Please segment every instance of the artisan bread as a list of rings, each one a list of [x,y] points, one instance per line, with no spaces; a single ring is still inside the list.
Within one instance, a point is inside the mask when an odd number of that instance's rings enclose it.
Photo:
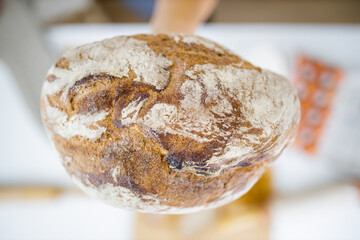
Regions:
[[[45,128],[61,157],[63,166],[78,186],[88,194],[117,207],[145,212],[172,213],[185,213],[223,205],[245,194],[262,174],[269,163],[275,159],[294,138],[299,120],[299,102],[293,87],[287,79],[270,71],[258,68],[226,49],[213,42],[194,35],[167,34],[121,36],[81,46],[67,51],[50,69],[43,85],[41,101],[41,109]]]

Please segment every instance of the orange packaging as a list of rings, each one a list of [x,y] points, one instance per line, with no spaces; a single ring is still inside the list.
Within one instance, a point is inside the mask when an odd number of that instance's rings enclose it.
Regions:
[[[295,142],[295,146],[310,154],[316,154],[318,149],[320,140],[332,109],[333,102],[343,76],[342,71],[338,68],[330,66],[320,61],[314,60],[306,56],[302,55],[298,57],[295,72],[294,83],[298,93],[301,105],[301,117],[298,135]]]

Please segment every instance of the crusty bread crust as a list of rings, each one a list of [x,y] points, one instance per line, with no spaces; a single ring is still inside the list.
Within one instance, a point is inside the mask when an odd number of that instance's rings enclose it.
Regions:
[[[274,73],[253,66],[228,50],[208,40],[192,35],[161,35],[138,35],[126,37],[121,36],[81,46],[65,53],[50,70],[43,86],[41,108],[45,126],[53,143],[62,156],[63,164],[76,183],[89,194],[116,206],[141,211],[171,213],[187,212],[222,205],[244,194],[261,175],[266,165],[278,156],[294,137],[299,119],[299,103],[295,91],[288,80]]]

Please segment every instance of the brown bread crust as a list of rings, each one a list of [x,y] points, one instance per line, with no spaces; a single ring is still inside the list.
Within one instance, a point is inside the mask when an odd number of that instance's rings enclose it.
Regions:
[[[225,101],[232,111],[216,112],[212,109],[218,109],[217,100],[204,82],[199,81],[197,85],[191,85],[207,71],[200,68],[203,66],[211,66],[215,69],[222,69],[230,66],[235,71],[248,71],[260,75],[265,73],[219,45],[195,36],[173,35],[137,35],[129,37],[120,37],[105,41],[103,45],[116,50],[112,42],[135,40],[146,44],[152,53],[167,60],[156,71],[162,71],[163,80],[153,84],[146,82],[146,76],[138,74],[140,70],[130,65],[127,74],[121,77],[109,72],[101,71],[95,72],[87,70],[67,87],[54,92],[50,87],[68,77],[76,74],[76,60],[82,64],[92,61],[98,61],[99,55],[92,56],[91,50],[98,48],[96,44],[87,48],[79,48],[72,50],[73,55],[64,55],[49,72],[44,85],[41,106],[44,123],[55,146],[63,158],[63,164],[67,171],[83,189],[91,191],[93,195],[116,206],[148,212],[181,212],[224,204],[243,194],[260,176],[269,162],[276,158],[294,137],[299,117],[298,102],[296,95],[292,88],[284,85],[288,95],[284,99],[292,102],[288,105],[296,110],[283,109],[282,113],[290,119],[286,125],[281,117],[279,121],[269,125],[269,129],[256,125],[246,115],[258,110],[248,110],[244,101],[231,94],[231,91],[220,85],[215,88],[222,94],[218,101]],[[159,125],[160,120],[152,118],[155,106],[172,106],[179,110],[183,117],[164,121]],[[197,114],[201,115],[203,111],[210,112],[211,134],[191,128],[192,124],[197,124],[190,118]],[[236,156],[224,157],[232,146],[232,141],[239,141],[252,150],[241,160]],[[192,97],[199,99],[202,110],[193,109],[184,103],[188,93],[193,95],[193,89],[198,86],[203,90]],[[122,190],[117,194],[105,193],[105,186],[117,187]],[[190,130],[185,131],[186,126],[177,125],[182,118],[189,122]],[[127,197],[140,203],[132,204],[121,201]],[[251,98],[259,90],[249,89]],[[85,126],[89,133],[78,132]],[[184,87],[187,80],[191,88]],[[274,103],[271,108],[281,108],[278,106]],[[289,84],[280,79],[280,84]],[[75,130],[71,133],[71,123]],[[163,107],[162,113],[168,109]],[[92,117],[94,121],[87,123]],[[151,77],[156,78],[156,72]],[[254,136],[257,140],[251,141]],[[194,74],[194,79],[189,81]]]

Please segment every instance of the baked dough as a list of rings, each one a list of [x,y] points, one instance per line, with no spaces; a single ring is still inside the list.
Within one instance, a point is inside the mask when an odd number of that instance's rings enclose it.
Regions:
[[[174,213],[185,213],[226,204],[247,192],[268,166],[294,138],[300,116],[299,103],[295,90],[287,79],[270,71],[258,68],[226,49],[213,42],[194,35],[167,34],[121,36],[81,46],[66,52],[49,71],[42,88],[41,108],[44,124],[50,138],[60,154],[66,170],[81,189],[90,195],[118,207],[145,212]]]

